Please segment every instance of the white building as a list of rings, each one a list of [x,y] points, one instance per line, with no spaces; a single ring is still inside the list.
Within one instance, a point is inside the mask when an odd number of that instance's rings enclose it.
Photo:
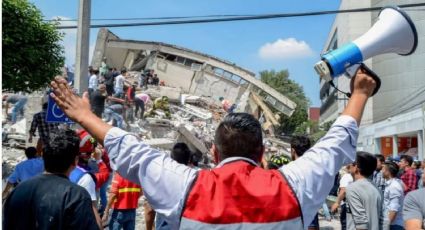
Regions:
[[[358,150],[362,150],[375,153],[381,153],[385,155],[396,155],[406,152],[423,160],[424,155],[424,136],[425,118],[424,114],[425,96],[425,14],[421,11],[407,9],[406,13],[410,16],[416,27],[418,35],[418,45],[415,53],[409,56],[402,56],[395,54],[387,54],[374,57],[364,63],[380,76],[382,83],[380,90],[367,104],[360,129],[360,135],[358,139]],[[364,12],[360,13],[338,14],[335,19],[323,51],[336,48],[359,37],[370,28],[377,19],[379,12]],[[321,123],[333,120],[343,111],[346,104],[343,94],[335,91],[326,82],[320,81],[320,97],[322,101],[321,112]],[[378,7],[398,4],[417,3],[422,1],[368,0],[342,0],[340,9],[347,9],[367,7]],[[334,81],[341,90],[348,91],[349,79],[341,77]]]

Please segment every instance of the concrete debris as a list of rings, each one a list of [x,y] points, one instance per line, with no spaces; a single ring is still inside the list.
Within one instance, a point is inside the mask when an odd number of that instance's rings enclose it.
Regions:
[[[148,139],[144,140],[144,143],[151,146],[155,148],[164,149],[172,149],[175,143],[175,140],[166,138],[155,138],[153,139]]]
[[[205,145],[198,137],[188,130],[185,126],[181,125],[182,126],[178,127],[178,131],[182,136],[179,138],[186,140],[182,142],[184,142],[187,144],[191,145],[205,157],[209,154],[209,151]]]
[[[24,118],[12,125],[7,123],[3,125],[2,130],[2,141],[3,145],[9,146],[15,148],[25,148],[25,144],[27,136],[26,135],[26,119]]]
[[[190,119],[193,116],[204,120],[208,120],[212,119],[212,113],[198,107],[192,106],[194,105],[185,104],[181,106],[170,105],[170,108],[173,112],[173,109],[176,113],[184,118]]]

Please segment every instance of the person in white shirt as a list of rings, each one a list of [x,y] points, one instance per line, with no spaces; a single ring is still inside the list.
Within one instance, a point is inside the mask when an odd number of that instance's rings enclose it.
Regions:
[[[89,97],[90,99],[92,94],[98,87],[98,78],[99,70],[95,69],[94,68],[91,72],[91,75],[89,79],[89,83],[88,88]]]
[[[337,198],[334,204],[332,205],[331,210],[332,213],[336,212],[339,207],[341,208],[340,213],[340,217],[341,229],[344,230],[346,229],[346,214],[347,212],[345,200],[346,194],[346,190],[347,186],[353,182],[353,178],[351,174],[349,172],[351,164],[349,164],[344,169],[345,173],[341,178],[339,184],[339,189]]]
[[[119,75],[115,78],[114,91],[114,96],[119,98],[123,97],[124,93],[124,87],[125,77],[127,73],[127,71],[124,67],[121,71],[121,74]]]
[[[377,83],[361,68],[352,80],[352,95],[343,113],[336,121],[325,136],[301,157],[277,170],[265,170],[258,167],[265,149],[262,145],[261,124],[251,115],[243,113],[230,114],[224,120],[231,123],[221,123],[218,128],[212,150],[215,159],[218,164],[217,173],[228,170],[237,165],[242,170],[252,169],[257,173],[268,176],[272,175],[280,175],[273,180],[265,179],[259,180],[250,177],[248,172],[238,170],[234,171],[237,180],[247,180],[262,183],[269,181],[283,186],[281,191],[289,195],[279,203],[274,203],[276,212],[290,208],[288,215],[296,212],[294,218],[279,220],[275,223],[270,220],[274,215],[263,215],[270,210],[270,205],[259,200],[273,198],[258,196],[252,199],[260,202],[249,203],[252,209],[240,209],[234,202],[239,201],[219,193],[224,190],[241,188],[244,192],[251,189],[259,189],[256,193],[250,195],[267,193],[279,187],[272,185],[268,187],[261,186],[243,187],[247,184],[241,183],[236,186],[225,186],[216,181],[218,191],[213,192],[210,190],[202,196],[189,196],[191,189],[209,182],[199,179],[198,175],[210,175],[210,171],[202,170],[198,171],[187,166],[179,164],[166,154],[145,144],[137,137],[118,128],[114,128],[103,121],[91,112],[87,94],[81,98],[73,94],[67,85],[65,79],[58,77],[51,84],[54,91],[51,95],[59,106],[70,118],[78,123],[94,136],[99,142],[104,144],[110,157],[112,167],[126,179],[140,183],[149,202],[156,211],[162,214],[172,228],[196,228],[209,226],[219,228],[234,227],[239,229],[257,226],[293,229],[307,228],[328,195],[333,183],[335,175],[342,166],[354,161],[356,156],[356,146],[358,134],[358,128],[367,101],[375,89]],[[263,218],[268,218],[266,223],[246,223],[233,219],[230,225],[222,222],[229,216],[216,216],[213,222],[201,222],[185,211],[194,208],[206,215],[212,214],[204,211],[206,207],[222,212],[235,211],[243,217],[256,218],[259,214]],[[187,207],[186,197],[204,199],[212,196],[216,199],[223,198],[216,206],[199,206],[196,202]],[[255,151],[237,153],[241,155],[225,155],[232,153],[225,151],[224,147],[237,151],[248,147],[256,148]],[[223,139],[223,130],[226,126],[238,135],[227,139]],[[246,216],[257,210],[262,210],[255,215]],[[227,209],[229,204],[237,209]],[[255,142],[246,140],[254,137]],[[280,199],[279,193],[275,193],[278,199]],[[235,189],[236,193],[242,192]]]

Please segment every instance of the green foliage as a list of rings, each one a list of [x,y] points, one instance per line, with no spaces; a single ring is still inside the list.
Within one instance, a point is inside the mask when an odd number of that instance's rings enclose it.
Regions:
[[[55,28],[55,24],[43,22],[42,15],[40,11],[32,4],[24,0],[3,0],[2,5],[2,11],[3,29],[2,33],[3,41],[3,59],[2,63],[3,71],[3,90],[20,91],[31,92],[29,91],[38,90],[46,86],[50,79],[60,72],[60,68],[64,62],[63,48],[59,43],[63,35]]]
[[[308,99],[305,95],[303,88],[293,80],[289,79],[289,73],[287,70],[277,71],[279,72],[273,70],[269,71],[261,71],[260,74],[261,80],[296,103],[297,107],[291,117],[284,115],[281,116],[280,120],[281,126],[277,129],[278,133],[284,132],[287,135],[295,134],[295,132],[300,133],[302,132],[305,133],[305,129],[302,131],[303,123],[308,120],[308,108],[310,103]]]

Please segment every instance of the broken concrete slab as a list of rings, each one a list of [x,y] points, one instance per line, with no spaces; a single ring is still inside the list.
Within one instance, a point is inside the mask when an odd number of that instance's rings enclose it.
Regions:
[[[188,141],[185,143],[189,143],[195,147],[203,156],[207,156],[209,154],[209,150],[206,148],[205,144],[194,135],[183,125],[179,126],[177,131]]]
[[[155,148],[168,149],[172,149],[175,143],[175,141],[174,139],[162,138],[152,138],[154,139],[149,139],[143,140],[143,144],[144,143],[150,146]]]
[[[178,106],[174,105],[170,105],[170,109],[174,110],[178,112],[183,113],[182,116],[187,118],[188,117],[187,114],[189,114],[197,117],[204,120],[208,120],[212,119],[212,113],[206,110],[192,105],[186,104],[184,105]]]

